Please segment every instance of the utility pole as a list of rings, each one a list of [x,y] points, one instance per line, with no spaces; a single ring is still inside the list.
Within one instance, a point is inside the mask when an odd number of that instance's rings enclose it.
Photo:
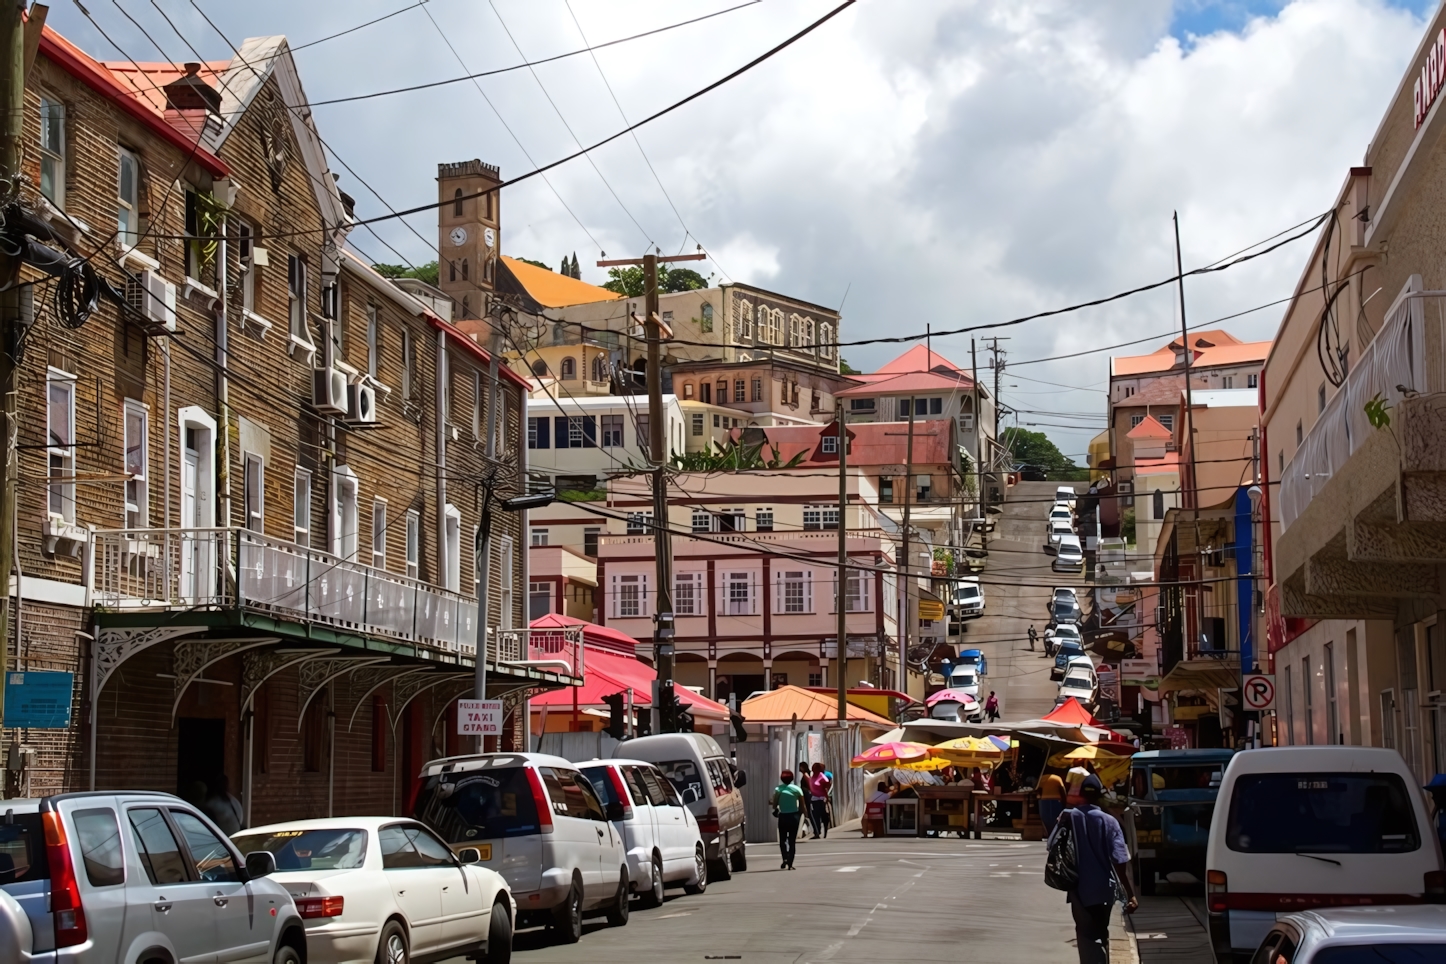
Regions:
[[[977,348],[975,339],[971,337],[971,362],[973,386],[972,396],[973,404],[973,423],[975,442],[975,456],[977,481],[976,498],[976,512],[978,519],[981,548],[987,548],[986,528],[987,514],[984,503],[984,478],[983,465],[984,447],[982,443],[982,421],[980,407],[977,361]]]
[[[1191,381],[1191,365],[1193,352],[1189,340],[1186,313],[1183,266],[1180,239],[1178,212],[1174,212],[1173,217],[1183,356],[1184,361],[1185,401],[1183,445],[1189,448],[1189,484],[1182,487],[1182,497],[1188,492],[1192,505],[1195,539],[1197,550],[1200,536],[1196,456],[1193,432],[1193,405]],[[1201,585],[1197,584],[1196,597],[1197,635],[1203,633],[1204,601]],[[1200,575],[1201,560],[1197,552],[1193,569],[1198,580]],[[1188,654],[1188,635],[1184,651]]]
[[[901,599],[899,622],[899,678],[897,685],[901,692],[907,692],[907,653],[910,634],[910,590],[912,562],[910,556],[910,513],[914,480],[912,474],[912,454],[916,400],[911,398],[909,402],[909,411],[906,447],[904,498],[902,521],[901,577],[900,581]]]
[[[3,414],[0,418],[0,440],[4,446],[4,473],[0,491],[0,592],[4,593],[0,606],[0,676],[8,669],[8,645],[12,606],[9,588],[14,564],[17,466],[17,385],[15,356],[23,329],[21,317],[21,289],[13,282],[18,280],[20,261],[7,258],[2,273],[9,288],[0,294],[0,324],[3,328],[3,348],[0,352],[0,390],[3,394]],[[24,3],[15,2],[0,17],[0,105],[4,119],[0,126],[0,193],[9,201],[18,201],[21,174],[25,75],[25,29],[23,19]],[[3,687],[0,687],[0,711],[3,711]],[[17,585],[15,599],[22,590]]]
[[[847,434],[845,424],[844,405],[842,400],[836,400],[836,418],[839,464],[838,479],[839,493],[838,544],[837,548],[838,566],[836,586],[837,633],[835,666],[836,684],[837,718],[841,725],[847,720],[847,672],[847,539],[848,523],[847,516],[848,494],[846,463],[847,455]]]
[[[1000,415],[1002,403],[1000,397],[1000,379],[1004,366],[1003,357],[1004,353],[999,346],[999,341],[1011,340],[1007,337],[994,336],[985,340],[989,343],[986,348],[991,352],[991,360],[990,364],[993,371],[994,412],[993,419],[993,437],[996,445],[1002,446],[1000,431]]]
[[[674,698],[674,616],[671,603],[672,566],[668,524],[668,503],[666,487],[666,431],[661,388],[661,351],[662,325],[659,305],[658,264],[671,262],[701,260],[707,256],[701,253],[671,256],[650,253],[639,259],[605,260],[597,262],[600,267],[641,265],[644,277],[644,322],[647,347],[646,387],[648,396],[650,460],[653,465],[652,476],[653,526],[655,545],[655,567],[654,652],[658,686],[659,727],[661,732],[673,732],[676,724],[673,712]]]

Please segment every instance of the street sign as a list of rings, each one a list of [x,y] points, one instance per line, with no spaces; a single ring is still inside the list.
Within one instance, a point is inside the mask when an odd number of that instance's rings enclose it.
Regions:
[[[26,672],[5,673],[4,726],[10,728],[43,728],[64,729],[70,726],[74,674],[69,672]]]
[[[458,734],[465,736],[500,736],[503,717],[503,703],[499,700],[460,699],[458,703]]]
[[[1243,705],[1246,710],[1253,711],[1273,710],[1275,707],[1276,691],[1274,675],[1251,674],[1244,677],[1242,688]]]

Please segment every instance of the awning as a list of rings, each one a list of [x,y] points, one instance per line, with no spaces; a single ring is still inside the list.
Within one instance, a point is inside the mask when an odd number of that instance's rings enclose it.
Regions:
[[[632,657],[589,647],[584,660],[584,683],[575,689],[576,703],[580,706],[605,706],[603,697],[623,692],[630,686],[633,690],[634,707],[652,707],[651,688],[656,676],[653,668]],[[694,717],[726,722],[730,718],[727,707],[679,685],[675,687],[676,695]],[[574,688],[569,687],[544,693],[530,699],[534,707],[569,708],[574,704]]]
[[[1183,690],[1198,690],[1213,702],[1218,698],[1218,689],[1238,689],[1240,678],[1238,672],[1228,664],[1220,660],[1206,658],[1180,661],[1161,679],[1158,692],[1162,695]]]
[[[631,656],[636,654],[639,641],[628,635],[610,627],[602,626],[578,618],[555,613],[549,613],[529,623],[531,629],[556,629],[576,627],[582,627],[584,643],[590,648],[614,651]]]

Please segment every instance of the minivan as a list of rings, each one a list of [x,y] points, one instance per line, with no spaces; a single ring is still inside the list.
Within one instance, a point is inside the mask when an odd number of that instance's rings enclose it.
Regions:
[[[504,752],[442,758],[425,764],[412,816],[431,827],[456,852],[476,847],[482,865],[503,875],[518,907],[518,926],[548,924],[565,944],[580,941],[584,915],[605,913],[614,927],[627,923],[631,886],[623,838],[612,823],[624,815],[614,803],[605,808],[591,783],[573,763],[561,757],[538,753]]]
[[[984,596],[979,580],[975,578],[968,578],[960,581],[956,584],[951,601],[959,619],[974,619],[983,615],[985,606]]]
[[[1226,962],[1254,951],[1282,913],[1319,907],[1437,903],[1446,899],[1441,850],[1414,777],[1396,750],[1354,746],[1292,746],[1240,751],[1232,757],[1223,775],[1207,845],[1206,888],[1211,943],[1218,960]]]
[[[733,871],[747,870],[745,844],[745,813],[741,787],[746,780],[746,774],[733,768],[719,744],[710,735],[690,732],[645,736],[620,743],[614,750],[614,757],[645,761],[655,764],[669,780],[683,802],[696,818],[707,852],[710,879],[727,880]]]
[[[5,820],[0,825],[0,893],[4,893],[0,953],[21,952],[5,959],[60,964],[67,962],[237,961],[300,964],[308,957],[303,920],[288,890],[268,876],[277,868],[271,853],[242,856],[220,830],[196,808],[169,793],[141,791],[67,793],[36,799],[0,801]]]
[[[688,894],[704,893],[707,883],[707,860],[698,825],[691,812],[685,807],[672,784],[654,764],[632,759],[592,760],[580,764],[581,772],[591,781],[605,807],[617,804],[614,822],[624,837],[633,893],[640,895],[644,907],[661,906],[666,886],[683,886]]]
[[[1063,503],[1074,509],[1076,504],[1077,494],[1074,488],[1070,486],[1060,486],[1056,488],[1055,498],[1057,503]]]

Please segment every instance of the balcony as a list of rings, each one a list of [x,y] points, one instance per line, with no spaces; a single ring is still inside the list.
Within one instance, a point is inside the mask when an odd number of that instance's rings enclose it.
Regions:
[[[127,614],[185,611],[192,614],[234,612],[329,628],[339,635],[362,636],[396,644],[395,651],[424,650],[434,658],[472,659],[476,654],[477,600],[437,588],[431,584],[239,528],[100,530],[93,535],[87,585],[93,605],[104,611]],[[488,663],[523,668],[535,665],[545,673],[568,676],[582,667],[581,632],[572,630],[493,630]]]

